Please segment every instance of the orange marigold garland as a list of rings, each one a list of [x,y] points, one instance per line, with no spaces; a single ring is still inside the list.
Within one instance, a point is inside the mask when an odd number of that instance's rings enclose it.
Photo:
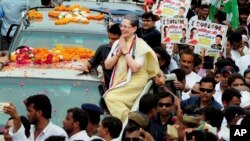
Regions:
[[[34,48],[26,47],[19,49],[11,54],[11,61],[14,62],[15,62],[20,65],[24,65],[31,64],[31,63],[40,65],[43,64],[49,64],[56,63],[62,61],[69,61],[83,59],[87,59],[91,58],[94,54],[95,52],[89,49],[81,47],[75,47],[67,46],[63,47],[62,45],[57,45],[56,47],[51,50],[49,50],[46,48]]]
[[[90,14],[90,10],[87,8],[85,8],[80,5],[73,5],[66,7],[68,6],[60,5],[62,6],[57,6],[53,9],[56,11],[51,11],[47,14],[51,17],[56,18],[55,23],[57,25],[62,25],[67,24],[71,22],[77,23],[88,24],[90,19],[93,20],[101,20],[105,18],[104,14],[100,14],[92,15]]]
[[[28,13],[28,18],[31,19],[42,19],[43,17],[42,13],[35,10],[29,10]]]

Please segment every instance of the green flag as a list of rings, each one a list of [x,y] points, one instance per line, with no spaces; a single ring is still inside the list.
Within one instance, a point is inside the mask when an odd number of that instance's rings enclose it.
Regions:
[[[214,16],[217,12],[220,9],[227,14],[227,20],[230,21],[233,29],[237,29],[239,25],[239,20],[238,5],[237,0],[228,0],[224,2],[223,2],[220,0],[212,0],[210,7],[209,15],[209,19],[212,21],[214,20]]]

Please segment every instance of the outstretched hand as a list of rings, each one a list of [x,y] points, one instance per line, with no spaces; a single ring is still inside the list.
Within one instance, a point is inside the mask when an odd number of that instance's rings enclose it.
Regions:
[[[19,115],[14,104],[13,103],[9,103],[9,105],[4,106],[3,111],[5,113],[9,115],[13,118],[19,118]]]

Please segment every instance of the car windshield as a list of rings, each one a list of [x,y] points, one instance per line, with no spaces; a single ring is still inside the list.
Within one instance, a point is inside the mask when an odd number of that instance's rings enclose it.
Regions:
[[[62,122],[66,115],[67,109],[74,107],[80,107],[84,103],[93,103],[98,105],[100,97],[98,89],[99,81],[70,80],[62,80],[46,79],[24,78],[1,78],[0,81],[1,85],[0,86],[1,95],[0,96],[0,102],[11,102],[15,104],[18,111],[20,115],[26,116],[26,110],[25,106],[23,102],[28,96],[38,94],[46,94],[50,98],[52,105],[52,122],[58,125],[62,126]],[[8,120],[9,116],[1,112],[0,113],[0,126],[4,126],[7,120]]]
[[[22,32],[21,32],[14,46],[16,48],[13,51],[18,47],[21,46],[28,46],[34,48],[38,48],[43,47],[50,49],[51,49],[57,46],[55,45],[60,45],[74,47],[85,47],[91,49],[95,51],[101,44],[107,44],[108,40],[107,35],[89,34],[72,33],[62,32],[52,32],[32,31],[24,31]]]

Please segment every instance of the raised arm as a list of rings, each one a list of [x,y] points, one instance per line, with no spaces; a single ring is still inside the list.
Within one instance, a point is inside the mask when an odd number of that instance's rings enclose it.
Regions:
[[[14,104],[10,103],[9,104],[8,106],[4,106],[4,107],[3,111],[7,114],[11,115],[9,116],[13,118],[13,131],[11,132],[15,133],[19,130],[22,124],[21,121],[20,117],[18,113]]]

